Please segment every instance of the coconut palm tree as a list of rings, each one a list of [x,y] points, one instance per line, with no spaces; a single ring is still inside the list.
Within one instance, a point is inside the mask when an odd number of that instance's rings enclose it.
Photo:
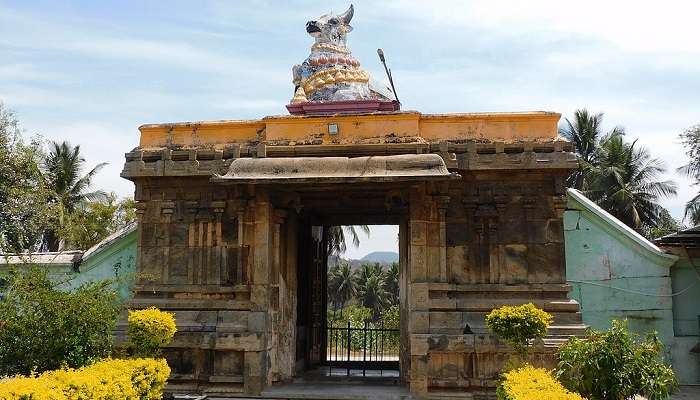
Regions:
[[[610,135],[600,142],[596,154],[595,164],[586,170],[585,178],[584,193],[604,209],[629,226],[642,233],[648,233],[650,229],[657,227],[661,223],[663,207],[658,203],[660,199],[677,194],[675,182],[659,180],[660,175],[666,171],[663,162],[650,156],[648,150],[637,145],[636,141],[630,143],[625,141],[623,135]]]
[[[366,281],[370,277],[376,275],[381,276],[383,272],[381,264],[377,263],[364,262],[360,267],[358,274],[358,280],[360,283]]]
[[[342,310],[350,299],[351,299],[357,294],[357,280],[356,271],[352,270],[347,262],[341,261],[333,267],[328,274],[328,291],[330,299],[333,303],[333,319],[335,319],[335,313],[337,309],[341,308],[341,316],[342,314]]]
[[[678,168],[678,172],[690,178],[694,181],[693,185],[700,185],[700,124],[687,129],[680,137],[685,148],[687,156],[690,158],[690,162],[682,167]],[[700,225],[700,190],[695,196],[686,203],[684,218],[689,220],[692,225]]]
[[[357,298],[362,305],[372,310],[374,319],[380,318],[381,312],[388,304],[387,293],[384,288],[383,281],[383,275],[380,263],[366,263],[362,264],[358,276],[358,293]]]
[[[58,232],[64,224],[66,216],[89,201],[101,201],[107,199],[107,194],[103,191],[89,191],[93,177],[108,163],[101,163],[94,167],[86,174],[81,176],[85,161],[80,152],[80,146],[71,146],[69,142],[51,142],[49,153],[45,156],[42,174],[45,187],[50,191],[50,202],[55,208],[57,216],[57,227],[46,230],[44,237],[44,249],[50,251],[58,251],[61,241]]]
[[[346,235],[348,235],[352,238],[352,242],[355,247],[358,247],[360,243],[360,239],[358,233],[358,229],[363,232],[368,238],[370,234],[370,228],[366,225],[359,225],[355,226],[331,226],[328,230],[328,255],[342,255],[347,249],[347,244]]]
[[[387,294],[388,300],[391,305],[398,305],[399,299],[399,265],[397,262],[393,262],[383,273],[383,288]]]
[[[579,168],[572,173],[567,180],[568,186],[580,190],[585,188],[586,180],[586,172],[591,166],[595,164],[600,144],[605,138],[620,135],[624,135],[624,129],[621,127],[616,127],[605,135],[602,130],[603,113],[592,114],[586,108],[575,111],[573,121],[566,119],[566,125],[558,130],[561,136],[574,144],[574,150],[579,159]]]

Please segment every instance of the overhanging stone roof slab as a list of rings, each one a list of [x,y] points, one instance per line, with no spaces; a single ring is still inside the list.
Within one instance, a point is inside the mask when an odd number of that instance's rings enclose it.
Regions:
[[[375,182],[392,182],[459,179],[459,175],[449,172],[442,157],[436,154],[403,154],[405,155],[354,157],[301,157],[279,158],[241,158],[233,160],[226,175],[216,175],[210,180],[215,183],[232,184],[242,183],[255,184],[308,183],[352,183]]]

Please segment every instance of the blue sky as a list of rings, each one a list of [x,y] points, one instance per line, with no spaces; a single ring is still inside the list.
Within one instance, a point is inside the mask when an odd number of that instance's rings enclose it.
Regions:
[[[131,183],[118,177],[124,153],[138,144],[138,126],[145,123],[219,119],[244,119],[286,113],[284,106],[292,96],[291,67],[306,58],[312,39],[304,32],[305,21],[328,11],[343,12],[348,1],[233,2],[117,1],[0,1],[0,100],[16,112],[28,132],[81,144],[89,163],[110,162],[98,177],[95,184],[124,196],[133,192]],[[375,78],[384,79],[375,48],[385,49],[404,108],[427,112],[461,112],[551,110],[569,116],[580,106],[605,113],[606,129],[618,124],[672,169],[687,161],[676,135],[700,121],[700,4],[694,2],[588,1],[581,3],[531,0],[527,2],[355,1],[354,31],[349,35],[349,46]],[[682,215],[682,205],[696,189],[671,171],[667,176],[679,182],[679,196],[663,202],[677,218]]]

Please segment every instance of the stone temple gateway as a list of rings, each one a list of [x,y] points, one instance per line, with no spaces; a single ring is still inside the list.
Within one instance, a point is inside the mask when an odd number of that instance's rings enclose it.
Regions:
[[[268,387],[291,380],[325,361],[326,245],[328,226],[366,224],[394,224],[399,226],[400,280],[400,379],[416,398],[492,397],[499,371],[512,351],[488,333],[483,316],[496,306],[532,302],[556,316],[545,341],[534,346],[533,363],[553,366],[556,346],[569,336],[583,333],[578,304],[567,297],[562,217],[566,207],[565,176],[578,164],[569,143],[557,140],[559,114],[548,112],[460,114],[428,114],[398,110],[398,103],[383,90],[374,89],[345,44],[353,9],[338,16],[329,14],[308,23],[307,30],[316,39],[308,60],[294,68],[294,98],[288,107],[292,115],[266,117],[259,120],[174,123],[140,126],[140,146],[127,154],[122,176],[135,182],[139,228],[138,253],[140,270],[132,307],[156,306],[177,313],[178,334],[166,353],[173,371],[168,390],[232,396],[257,396]]]

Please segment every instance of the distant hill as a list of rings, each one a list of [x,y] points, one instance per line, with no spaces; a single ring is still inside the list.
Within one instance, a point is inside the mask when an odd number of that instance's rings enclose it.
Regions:
[[[390,263],[399,261],[399,255],[397,252],[389,251],[375,251],[368,254],[361,258],[361,261],[377,262],[382,263]]]

